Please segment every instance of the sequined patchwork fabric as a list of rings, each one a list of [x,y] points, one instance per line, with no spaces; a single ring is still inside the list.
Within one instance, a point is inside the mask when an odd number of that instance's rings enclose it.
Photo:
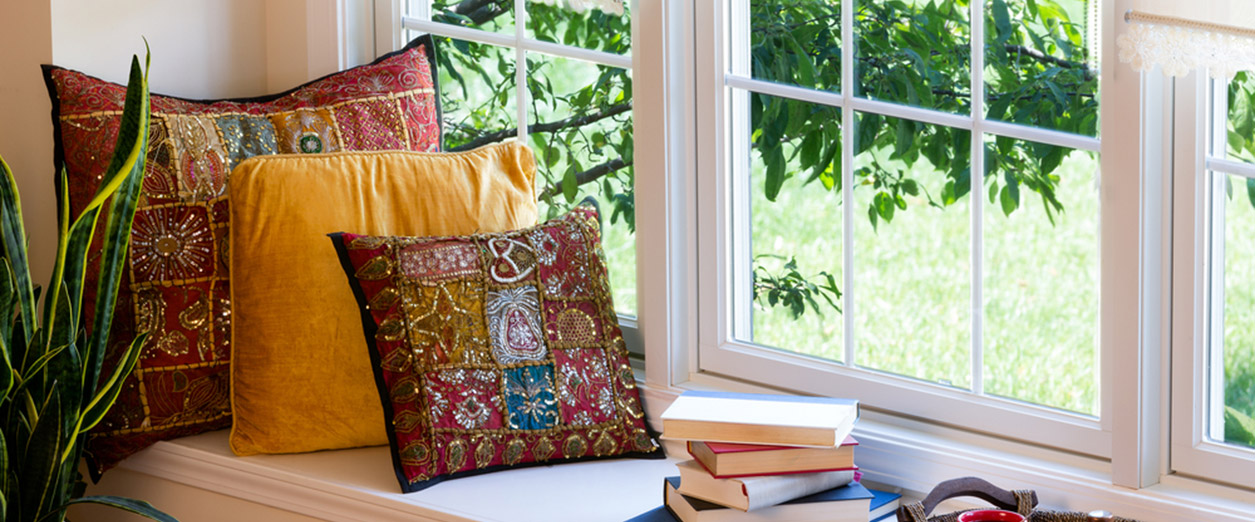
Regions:
[[[406,149],[416,151],[439,151],[441,136],[432,40],[425,36],[371,64],[340,72],[281,94],[242,100],[196,101],[156,95],[151,96],[152,115],[145,176],[133,228],[128,277],[120,289],[110,347],[113,354],[126,347],[138,332],[150,332],[150,340],[113,408],[89,436],[88,451],[94,476],[153,442],[230,426],[229,381],[231,315],[228,238],[230,226],[227,193],[229,173],[240,161],[257,155],[322,153],[346,150]],[[108,165],[120,123],[126,87],[58,67],[45,66],[45,78],[53,101],[57,162],[67,169],[71,212],[78,213],[93,196]],[[447,348],[455,361],[490,361],[486,326],[478,336]],[[94,270],[88,270],[84,302],[95,303]],[[436,324],[437,314],[427,324],[436,336],[445,328]]]
[[[585,202],[563,217],[529,229],[506,233],[455,238],[421,238],[336,235],[337,248],[363,311],[364,326],[386,415],[390,417],[390,437],[398,479],[404,491],[417,491],[446,479],[515,466],[610,456],[663,457],[656,442],[646,429],[635,383],[611,301],[595,206]]]

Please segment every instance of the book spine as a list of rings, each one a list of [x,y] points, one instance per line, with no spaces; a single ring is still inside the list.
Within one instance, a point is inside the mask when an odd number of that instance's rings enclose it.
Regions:
[[[775,505],[791,500],[848,484],[854,479],[854,471],[828,472],[766,477],[745,479],[742,484],[748,501],[748,511]]]

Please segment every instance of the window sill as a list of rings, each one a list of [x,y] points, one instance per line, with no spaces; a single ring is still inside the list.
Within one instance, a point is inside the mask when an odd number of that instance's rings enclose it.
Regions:
[[[449,481],[420,492],[400,494],[387,446],[291,455],[233,456],[227,445],[228,430],[223,430],[159,443],[129,458],[87,492],[134,496],[150,502],[186,522],[202,520],[369,520],[373,521],[470,520],[485,521],[624,520],[660,505],[663,477],[674,474],[676,460],[617,459],[518,469]],[[80,517],[97,520],[112,516],[119,520],[133,520],[98,509]],[[170,488],[170,483],[186,487]]]
[[[624,520],[660,505],[660,478],[675,473],[674,463],[684,458],[683,445],[667,440],[668,460],[619,459],[520,469],[455,480],[412,494],[399,494],[386,446],[305,454],[236,457],[228,450],[226,430],[160,443],[132,457],[88,493],[126,494],[147,500],[188,522],[222,519],[224,514],[266,513],[265,520],[291,520]],[[961,476],[979,476],[1008,489],[1035,489],[1045,507],[1080,510],[1103,509],[1149,522],[1167,520],[1228,522],[1247,521],[1255,510],[1255,496],[1251,492],[1176,476],[1165,477],[1161,484],[1140,490],[1112,486],[1107,462],[943,427],[865,409],[854,435],[860,440],[857,460],[868,481],[918,499],[940,481]],[[734,381],[701,376],[676,388],[641,385],[642,395],[653,428],[661,425],[657,415],[684,389],[724,389],[740,391],[763,391]],[[940,509],[956,509],[973,504],[952,501]],[[153,482],[178,484],[182,489],[151,486]]]

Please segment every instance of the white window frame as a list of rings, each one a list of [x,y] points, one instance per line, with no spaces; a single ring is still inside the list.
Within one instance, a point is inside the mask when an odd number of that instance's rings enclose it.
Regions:
[[[975,312],[972,319],[973,392],[962,391],[838,363],[828,363],[735,340],[734,327],[748,322],[748,310],[735,310],[731,297],[732,281],[746,278],[744,269],[733,270],[733,260],[746,257],[731,251],[744,243],[745,228],[732,224],[730,210],[742,192],[722,173],[748,169],[748,131],[731,128],[749,118],[729,114],[737,104],[731,98],[748,89],[770,95],[843,107],[843,129],[853,128],[854,110],[963,129],[972,132],[972,172],[984,171],[982,147],[988,136],[997,135],[1085,150],[1099,150],[1103,172],[1112,172],[1111,150],[1122,145],[1121,140],[1096,139],[983,119],[983,45],[972,46],[972,115],[958,115],[853,97],[853,45],[844,44],[842,93],[827,93],[750,79],[744,66],[725,54],[724,42],[748,48],[746,30],[728,32],[726,20],[740,9],[747,13],[747,0],[703,3],[696,15],[699,50],[699,74],[699,149],[700,208],[715,210],[701,213],[701,251],[715,253],[701,261],[700,302],[715,304],[701,307],[699,361],[701,371],[760,382],[802,392],[861,398],[865,406],[928,419],[1103,458],[1112,458],[1113,418],[1110,403],[1117,360],[1130,357],[1103,352],[1100,391],[1103,405],[1098,419],[981,394],[980,369],[981,317]],[[1127,314],[1113,313],[1116,306],[1139,311],[1138,292],[1120,293],[1121,278],[1108,279],[1119,266],[1137,265],[1137,250],[1113,251],[1105,242],[1102,246],[1102,347],[1111,347],[1114,339],[1135,332]],[[1106,197],[1115,185],[1129,180],[1106,175],[1101,178],[1103,198],[1101,237],[1136,236],[1137,198],[1117,200]],[[845,255],[844,285],[845,361],[855,361],[852,305],[859,290],[851,267],[854,212],[851,190],[843,193]],[[981,233],[983,176],[972,175],[972,303],[981,303]],[[1137,121],[1136,114],[1107,108],[1111,87],[1107,84],[1117,60],[1102,60],[1104,120]],[[971,2],[971,40],[984,42],[984,2]],[[843,0],[842,33],[848,41],[853,34],[853,0]],[[853,146],[843,146],[843,186],[852,187]],[[1114,48],[1113,32],[1106,31],[1103,50]],[[1115,2],[1105,2],[1105,19],[1110,18]],[[842,132],[848,143],[851,133]]]
[[[1224,438],[1214,430],[1223,425],[1223,413],[1213,405],[1223,405],[1224,368],[1223,361],[1223,282],[1213,281],[1214,277],[1224,277],[1224,204],[1216,204],[1216,198],[1223,198],[1224,182],[1227,175],[1255,178],[1255,166],[1226,159],[1227,113],[1227,83],[1211,79],[1201,70],[1187,77],[1175,81],[1172,149],[1174,153],[1173,296],[1173,353],[1172,402],[1173,410],[1171,467],[1177,472],[1218,481],[1242,485],[1255,483],[1255,451],[1214,441]]]

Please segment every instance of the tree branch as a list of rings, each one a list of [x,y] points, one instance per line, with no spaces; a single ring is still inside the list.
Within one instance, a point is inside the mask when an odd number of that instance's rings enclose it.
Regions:
[[[597,180],[604,176],[621,169],[632,165],[632,161],[625,161],[621,158],[617,158],[605,163],[600,164],[582,172],[576,174],[577,186]],[[538,196],[538,200],[543,200],[562,193],[562,184],[559,180],[548,187]]]
[[[456,4],[443,9],[471,19],[470,25],[475,26],[481,25],[507,12],[508,8],[503,4],[512,3],[507,0],[462,0]],[[451,17],[440,17],[438,12],[436,16],[439,21],[460,25],[464,25],[463,20]]]
[[[1046,54],[1042,52],[1022,45],[1006,44],[1005,48],[1008,53],[1013,53],[1030,57],[1038,61],[1053,64],[1066,69],[1082,69],[1086,80],[1092,79],[1094,73],[1087,63],[1069,61],[1065,59]]]
[[[556,132],[571,127],[578,127],[586,125],[630,111],[632,107],[630,101],[611,106],[599,112],[579,116],[575,116],[553,122],[528,125],[528,133],[539,133]],[[468,150],[492,143],[496,143],[517,135],[519,130],[515,127],[477,136],[466,143],[449,149],[452,152]]]

